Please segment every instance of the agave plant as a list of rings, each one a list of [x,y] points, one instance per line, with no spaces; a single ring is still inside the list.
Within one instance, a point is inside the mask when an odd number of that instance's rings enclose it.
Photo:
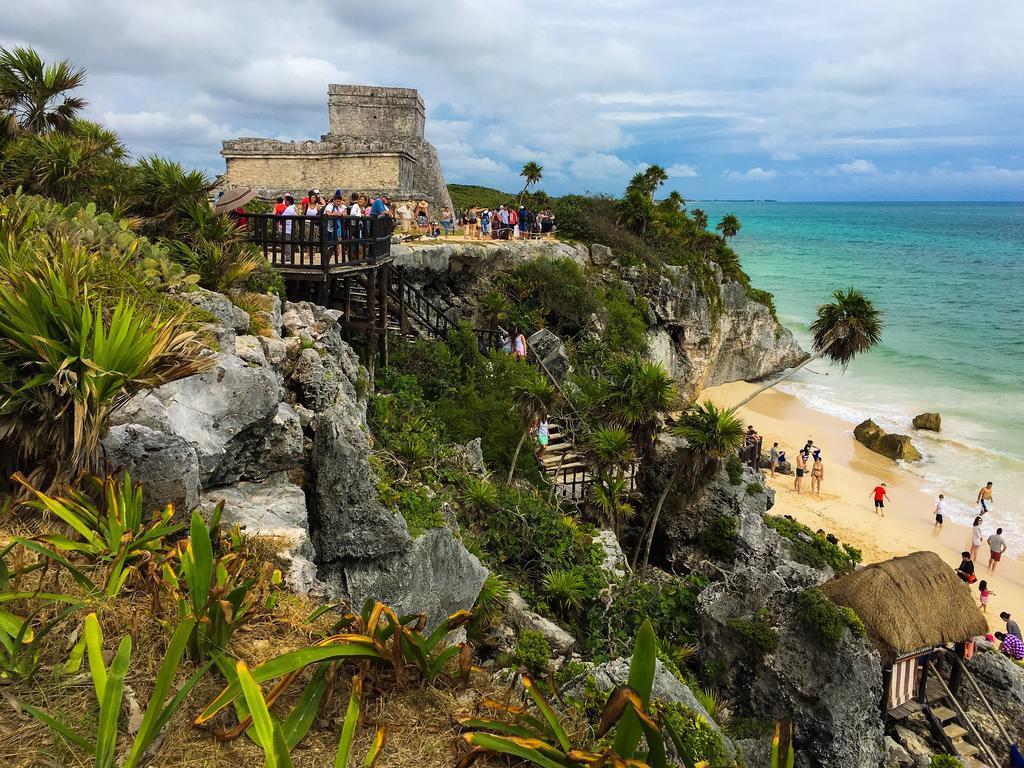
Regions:
[[[21,705],[32,715],[50,727],[55,733],[76,746],[91,753],[96,768],[112,768],[115,762],[118,727],[124,694],[124,683],[130,664],[132,641],[129,635],[123,636],[109,665],[105,661],[102,653],[103,637],[96,615],[92,613],[86,617],[82,642],[99,709],[97,726],[94,734],[81,735],[61,720],[35,707]],[[132,740],[130,749],[121,766],[125,768],[137,768],[147,750],[205,672],[209,666],[201,667],[168,699],[192,626],[189,620],[178,625],[171,638],[161,664],[141,723]]]
[[[104,307],[96,300],[89,286],[93,255],[55,240],[26,254],[10,239],[0,243],[0,438],[12,446],[18,464],[35,468],[28,475],[29,482],[47,491],[76,476],[82,469],[97,470],[99,441],[106,430],[111,411],[141,389],[154,387],[204,370],[211,364],[196,332],[187,329],[183,317],[155,317],[137,303],[122,299]]]
[[[497,509],[499,505],[499,497],[498,488],[485,478],[468,475],[457,498],[470,519],[478,520],[483,518],[489,513]]]
[[[172,504],[147,521],[143,509],[143,493],[141,484],[133,484],[127,471],[123,476],[85,477],[83,490],[69,489],[66,496],[51,496],[37,489],[19,473],[12,478],[32,495],[31,505],[58,518],[68,526],[75,536],[71,537],[60,534],[43,534],[32,540],[17,539],[18,543],[63,566],[85,589],[100,589],[108,596],[118,595],[130,577],[139,575],[139,562],[153,559],[163,553],[165,540],[183,527],[172,522],[174,510]],[[82,570],[74,567],[54,550],[74,553],[106,570],[100,581],[94,582],[86,577]]]

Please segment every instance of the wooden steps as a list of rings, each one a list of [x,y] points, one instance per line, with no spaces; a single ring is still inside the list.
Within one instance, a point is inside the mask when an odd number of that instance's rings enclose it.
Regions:
[[[945,724],[953,720],[957,719],[957,715],[955,711],[945,706],[940,706],[931,709],[932,713],[941,723]]]

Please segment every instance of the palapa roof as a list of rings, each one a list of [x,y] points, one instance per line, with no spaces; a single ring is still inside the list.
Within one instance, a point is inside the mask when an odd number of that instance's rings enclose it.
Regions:
[[[836,604],[852,608],[864,623],[870,637],[878,647],[884,660],[889,664],[898,657],[921,649],[969,640],[988,631],[986,619],[977,606],[968,586],[956,575],[956,571],[935,553],[922,551],[870,565],[821,585],[822,591]]]

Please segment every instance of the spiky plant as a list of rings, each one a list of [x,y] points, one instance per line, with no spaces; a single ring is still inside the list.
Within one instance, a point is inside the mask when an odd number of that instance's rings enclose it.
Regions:
[[[571,569],[555,569],[545,574],[542,581],[542,589],[546,596],[560,605],[563,610],[572,612],[580,610],[586,591],[586,585],[582,574],[577,570]]]
[[[143,219],[145,234],[162,235],[179,234],[178,223],[185,217],[188,203],[203,203],[212,186],[210,181],[201,171],[188,171],[179,163],[155,156],[140,159],[133,169],[132,199],[133,203],[131,212]]]
[[[480,519],[498,508],[499,502],[498,488],[484,477],[471,476],[466,478],[458,498],[459,502],[472,519]]]
[[[674,406],[677,398],[674,380],[660,363],[648,360],[640,353],[616,358],[609,366],[606,390],[600,401],[602,410],[609,421],[622,427],[630,433],[641,454],[646,455],[653,446],[653,441],[667,414]]]
[[[141,389],[147,389],[205,370],[211,362],[196,333],[186,328],[183,317],[158,317],[134,302],[121,299],[105,307],[93,299],[89,284],[93,255],[56,240],[26,252],[10,239],[0,243],[0,437],[10,448],[15,465],[27,468],[28,482],[45,492],[85,470],[98,470],[98,444],[107,427],[110,412]]]
[[[816,311],[816,318],[810,327],[814,352],[807,359],[778,378],[758,388],[734,406],[733,410],[738,409],[766,390],[772,388],[812,362],[823,358],[844,369],[858,356],[867,352],[880,342],[884,324],[882,311],[875,308],[874,303],[860,291],[852,287],[846,291],[837,290],[832,293],[833,302],[820,305]]]

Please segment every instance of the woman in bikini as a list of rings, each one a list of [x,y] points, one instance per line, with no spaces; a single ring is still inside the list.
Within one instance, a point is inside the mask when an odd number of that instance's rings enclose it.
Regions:
[[[815,451],[813,455],[814,460],[811,472],[811,491],[820,496],[821,492],[821,484],[823,477],[823,461],[819,452]]]

